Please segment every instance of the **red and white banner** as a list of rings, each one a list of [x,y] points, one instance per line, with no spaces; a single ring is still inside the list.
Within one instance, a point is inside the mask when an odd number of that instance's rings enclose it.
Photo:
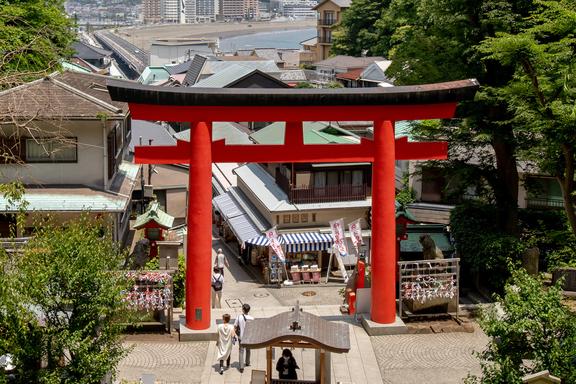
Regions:
[[[356,250],[357,255],[359,251],[359,246],[363,244],[362,233],[361,224],[360,220],[362,219],[358,219],[348,224],[352,242]]]
[[[278,238],[278,234],[276,229],[276,225],[274,227],[266,231],[265,230],[265,235],[269,241],[269,245],[272,249],[272,250],[278,257],[280,261],[284,262],[285,260],[284,252],[283,251]]]
[[[338,251],[341,256],[344,256],[348,254],[346,243],[346,240],[344,234],[344,222],[342,218],[341,219],[330,221],[330,225],[332,233],[334,240],[334,245]]]

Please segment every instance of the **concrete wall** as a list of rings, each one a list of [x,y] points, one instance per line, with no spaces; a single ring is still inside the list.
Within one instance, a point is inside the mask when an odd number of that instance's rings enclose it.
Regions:
[[[103,148],[104,144],[103,129],[100,121],[77,121],[73,122],[62,122],[59,128],[42,125],[44,130],[53,132],[61,136],[76,137],[78,142],[77,163],[29,163],[24,165],[18,164],[9,164],[1,166],[0,182],[19,180],[26,184],[83,184],[102,188],[104,184],[104,167],[105,161]]]

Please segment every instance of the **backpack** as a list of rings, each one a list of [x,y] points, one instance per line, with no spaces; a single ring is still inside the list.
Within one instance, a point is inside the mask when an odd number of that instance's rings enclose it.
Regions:
[[[240,338],[241,329],[240,327],[240,323],[238,322],[237,326],[236,324],[234,330],[236,335],[239,340]],[[245,325],[246,323],[246,318],[244,314],[242,314],[242,316],[244,319]]]
[[[215,279],[213,275],[212,280],[212,285],[211,283],[212,288],[216,291],[221,291],[223,287],[221,276],[221,274],[219,277]]]

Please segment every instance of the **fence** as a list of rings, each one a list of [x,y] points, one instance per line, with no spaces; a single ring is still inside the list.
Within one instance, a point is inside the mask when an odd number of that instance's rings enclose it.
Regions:
[[[441,313],[455,313],[458,317],[459,297],[459,276],[460,272],[459,265],[460,258],[446,259],[424,260],[398,262],[399,270],[399,313],[400,317],[407,317],[418,314],[430,314],[432,308],[436,309],[446,307]]]

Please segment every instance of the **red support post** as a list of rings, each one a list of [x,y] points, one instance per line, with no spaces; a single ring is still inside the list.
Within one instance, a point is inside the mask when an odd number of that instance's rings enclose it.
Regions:
[[[395,150],[394,129],[391,121],[374,121],[374,157],[372,183],[372,256],[371,262],[372,282],[371,320],[377,323],[386,324],[394,323],[396,316],[395,293],[395,261],[396,257],[395,218]]]
[[[187,223],[188,234],[187,239],[186,272],[186,326],[191,329],[196,330],[206,329],[210,327],[211,311],[211,283],[212,237],[211,229],[212,225],[212,188],[211,125],[204,122],[195,122],[191,124],[190,134],[189,157],[190,164],[189,173]]]

